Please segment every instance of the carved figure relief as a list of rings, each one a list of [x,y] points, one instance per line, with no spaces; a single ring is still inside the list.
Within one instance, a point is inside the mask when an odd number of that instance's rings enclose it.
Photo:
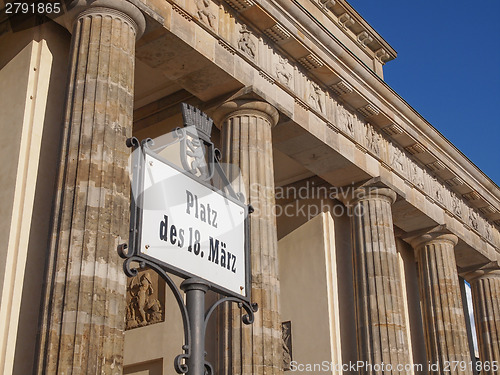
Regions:
[[[478,214],[472,209],[470,209],[469,217],[469,221],[470,225],[473,229],[478,230],[479,226],[478,219]]]
[[[365,134],[366,142],[366,147],[373,152],[378,155],[379,155],[380,151],[380,135],[375,130],[368,122],[366,125],[366,136]]]
[[[485,225],[485,237],[488,241],[492,241],[493,237],[492,235],[492,231],[491,224],[490,224],[486,222]]]
[[[210,7],[211,1],[209,0],[195,0],[197,11],[198,18],[203,22],[207,24],[213,29],[215,28],[215,24],[216,16],[210,11]]]
[[[279,82],[287,86],[288,87],[290,87],[291,80],[292,78],[292,74],[288,71],[287,67],[288,61],[286,58],[279,56],[279,60],[275,67],[275,75]]]
[[[127,289],[127,300],[128,304],[126,312],[126,328],[129,329],[144,326],[155,323],[161,322],[163,318],[163,310],[159,299],[154,296],[155,293],[149,272],[145,272],[138,276],[130,279]]]
[[[349,135],[354,136],[354,127],[352,115],[343,107],[339,105],[339,122],[340,124]]]
[[[462,215],[462,211],[460,199],[455,195],[452,195],[451,203],[452,207],[452,211],[456,216],[461,217]]]
[[[256,55],[256,46],[251,37],[250,31],[248,30],[247,25],[243,24],[242,29],[238,32],[240,32],[240,37],[238,41],[238,48],[247,55],[254,59]]]
[[[392,168],[393,168],[400,172],[405,172],[404,161],[404,154],[402,150],[397,147],[392,147],[391,164]]]
[[[436,178],[433,177],[432,180],[432,188],[433,194],[432,198],[436,201],[442,203],[444,203],[444,199],[442,191],[441,192],[442,187],[441,185]]]
[[[323,113],[324,110],[322,102],[322,95],[323,93],[320,87],[316,83],[311,81],[309,87],[308,103],[316,110],[322,113]]]
[[[291,321],[287,321],[282,323],[282,335],[283,357],[283,371],[287,371],[291,370],[292,354],[292,346],[291,325]]]
[[[414,163],[411,164],[412,180],[413,184],[421,190],[423,190],[425,186],[424,181],[424,174],[422,169],[418,167],[418,165]]]

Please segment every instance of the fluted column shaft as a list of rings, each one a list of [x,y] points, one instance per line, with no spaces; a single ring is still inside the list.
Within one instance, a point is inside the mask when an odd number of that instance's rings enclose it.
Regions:
[[[472,374],[470,363],[471,359],[467,336],[467,331],[455,258],[454,247],[457,243],[458,239],[455,235],[436,232],[423,235],[413,240],[412,244],[416,251],[418,264],[419,282],[427,356],[430,364],[435,366],[429,370],[429,374],[441,375],[444,373],[466,375]],[[447,369],[447,364],[452,364],[452,361],[458,361],[461,366],[457,367],[451,366]],[[466,364],[466,369],[461,368],[462,364]]]
[[[374,366],[372,368],[365,366],[360,374],[380,374],[387,373],[374,365],[389,364],[393,367],[391,374],[406,374],[406,372],[397,370],[398,365],[407,365],[409,356],[404,311],[402,287],[393,227],[391,206],[396,198],[395,192],[386,188],[367,187],[354,190],[354,198],[348,202],[350,207],[353,239],[353,246],[357,334],[358,360]]]
[[[256,211],[250,215],[250,230],[252,274],[252,301],[258,303],[259,307],[254,323],[249,326],[242,325],[240,311],[236,308],[227,306],[222,317],[222,323],[225,328],[220,341],[221,347],[220,374],[278,374],[282,372],[283,356],[281,338],[281,327],[278,302],[279,292],[276,221],[274,213],[275,200],[271,128],[278,122],[278,111],[265,102],[239,100],[225,103],[216,114],[216,121],[222,128],[223,161],[231,166],[227,168],[230,180],[234,182],[235,190],[245,193],[247,203],[252,205]],[[237,174],[241,171],[241,179]]]
[[[475,324],[478,339],[479,359],[485,365],[487,361],[489,366],[483,366],[482,374],[487,375],[493,375],[498,373],[498,370],[494,371],[492,365],[495,360],[498,367],[500,364],[500,270],[495,270],[487,272],[471,281],[471,287],[473,300]]]
[[[133,95],[135,40],[144,28],[144,17],[136,7],[126,1],[97,0],[91,7],[82,8],[77,4],[73,25],[70,65],[60,169],[55,206],[42,315],[37,369],[39,374],[121,374],[125,307],[125,277],[116,250],[117,244],[128,240],[129,195],[130,183],[127,166],[129,153],[124,141],[132,134]]]

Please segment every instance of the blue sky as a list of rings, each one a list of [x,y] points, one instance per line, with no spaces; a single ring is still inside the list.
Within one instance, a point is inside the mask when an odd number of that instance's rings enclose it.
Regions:
[[[480,0],[472,2],[461,0],[420,0],[416,1],[396,0],[347,0],[398,53],[398,57],[384,66],[384,79],[391,87],[499,186],[500,184],[500,24],[498,20],[500,9],[500,0]]]

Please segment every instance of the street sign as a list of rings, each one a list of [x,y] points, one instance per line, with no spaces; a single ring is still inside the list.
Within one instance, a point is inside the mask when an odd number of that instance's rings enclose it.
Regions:
[[[135,138],[128,138],[126,146],[134,148],[131,159],[132,173],[132,191],[129,242],[120,244],[117,249],[119,256],[125,259],[123,266],[125,274],[130,277],[136,276],[140,268],[150,267],[163,279],[172,292],[179,307],[183,322],[184,332],[183,353],[175,357],[174,366],[176,373],[194,375],[214,373],[211,364],[205,360],[205,334],[208,322],[214,311],[223,304],[233,302],[246,312],[241,318],[244,324],[252,324],[259,306],[251,301],[251,278],[249,248],[249,228],[248,215],[253,209],[243,203],[243,196],[234,191],[219,162],[220,152],[216,150],[210,138],[213,120],[200,110],[182,102],[183,128],[177,128],[172,134],[173,141],[151,148],[154,143],[150,138],[140,142]],[[205,311],[205,295],[208,290],[213,290],[223,295]],[[185,294],[184,297],[169,273],[185,278],[179,287]]]
[[[142,196],[140,200],[142,205],[142,224],[139,249],[143,255],[157,260],[169,271],[179,276],[186,278],[195,276],[207,280],[217,289],[230,292],[235,295],[246,295],[246,279],[245,222],[247,208],[244,204],[223,194],[192,175],[182,171],[172,164],[151,152],[145,152],[144,159]]]

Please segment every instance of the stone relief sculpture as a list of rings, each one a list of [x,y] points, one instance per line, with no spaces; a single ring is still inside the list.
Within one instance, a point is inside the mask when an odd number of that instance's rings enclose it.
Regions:
[[[292,75],[287,69],[288,60],[286,58],[279,56],[279,60],[275,67],[275,75],[279,82],[287,86],[288,87],[290,87],[291,79],[292,79]]]
[[[453,214],[454,214],[459,217],[463,216],[462,215],[462,211],[460,199],[455,195],[452,195],[451,203],[452,209]]]
[[[196,5],[197,9],[197,14],[199,19],[207,24],[213,29],[215,28],[215,24],[216,16],[211,12],[209,6],[210,8],[211,1],[207,0],[195,0]]]
[[[477,230],[479,229],[478,216],[474,209],[470,209],[469,214],[469,221],[470,225],[473,229]]]
[[[352,115],[342,106],[338,106],[339,112],[339,122],[340,124],[343,128],[350,136],[354,136],[354,127]]]
[[[367,123],[366,124],[366,132],[365,136],[366,140],[366,147],[373,152],[378,155],[380,154],[380,135],[375,130],[371,124]]]
[[[292,348],[291,325],[291,321],[287,321],[282,323],[282,335],[283,357],[283,371],[287,371],[291,370],[292,354]]]
[[[163,318],[163,310],[159,299],[154,296],[155,291],[154,291],[149,272],[144,272],[140,277],[138,276],[130,279],[127,289],[127,298],[128,304],[126,312],[126,328],[129,329],[144,326],[155,323],[161,322]]]
[[[247,25],[243,24],[241,30],[239,31],[241,35],[238,41],[238,48],[243,52],[252,58],[255,58],[256,54],[256,46],[251,37],[250,31],[248,30]]]
[[[310,81],[309,89],[308,102],[314,109],[322,113],[323,113],[324,110],[322,102],[322,95],[323,93],[320,87],[314,82]]]
[[[412,175],[412,180],[413,184],[421,190],[423,190],[425,186],[424,179],[424,173],[422,169],[418,167],[418,165],[414,163],[412,163],[412,169],[411,167]]]
[[[442,191],[441,192],[442,187],[441,185],[435,177],[433,177],[432,180],[432,188],[433,194],[432,198],[436,200],[437,202],[444,203],[444,199]]]
[[[492,241],[493,237],[492,236],[492,227],[490,223],[486,222],[485,223],[485,237],[488,241]]]
[[[392,148],[391,146],[392,151],[391,156],[391,167],[395,169],[400,172],[405,172],[404,161],[404,154],[402,150],[397,147],[393,146]]]

